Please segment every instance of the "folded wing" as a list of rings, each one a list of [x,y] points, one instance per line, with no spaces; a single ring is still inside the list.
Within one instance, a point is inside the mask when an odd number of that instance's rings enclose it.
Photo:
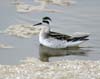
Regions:
[[[80,33],[74,34],[72,36],[63,34],[61,33],[53,32],[51,30],[48,36],[56,39],[60,40],[73,41],[71,42],[78,41],[83,41],[90,40],[86,38],[89,37],[89,34],[85,33],[84,34],[82,33],[78,34]]]

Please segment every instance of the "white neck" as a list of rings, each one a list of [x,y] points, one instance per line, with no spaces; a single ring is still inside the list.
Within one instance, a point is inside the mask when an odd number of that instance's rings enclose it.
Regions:
[[[46,38],[48,33],[49,33],[50,30],[49,25],[50,24],[44,23],[43,24],[43,25],[40,31],[39,38],[41,39],[42,38]]]

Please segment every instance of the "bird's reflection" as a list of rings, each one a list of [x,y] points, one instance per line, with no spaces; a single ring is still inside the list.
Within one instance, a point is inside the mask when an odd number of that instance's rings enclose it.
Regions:
[[[50,57],[61,56],[75,55],[87,56],[86,55],[86,53],[91,50],[87,50],[77,47],[75,47],[63,49],[56,49],[50,48],[40,45],[39,49],[40,55],[40,60],[43,61],[48,62]]]

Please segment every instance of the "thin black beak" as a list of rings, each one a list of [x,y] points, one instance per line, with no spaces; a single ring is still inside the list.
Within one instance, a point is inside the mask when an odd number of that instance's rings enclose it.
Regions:
[[[35,24],[32,26],[35,26],[42,25],[41,21],[40,23]]]

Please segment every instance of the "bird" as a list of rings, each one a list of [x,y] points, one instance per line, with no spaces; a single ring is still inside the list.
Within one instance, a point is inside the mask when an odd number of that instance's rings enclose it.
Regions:
[[[38,27],[36,26],[41,27],[41,29],[39,33],[39,41],[41,45],[52,48],[64,48],[78,46],[88,40],[90,40],[86,37],[89,37],[89,34],[82,34],[73,36],[60,33],[52,31],[51,32],[50,26],[50,22],[52,22],[52,19],[50,17],[46,16],[42,18],[42,22],[40,22],[36,24],[32,25],[34,26]]]

